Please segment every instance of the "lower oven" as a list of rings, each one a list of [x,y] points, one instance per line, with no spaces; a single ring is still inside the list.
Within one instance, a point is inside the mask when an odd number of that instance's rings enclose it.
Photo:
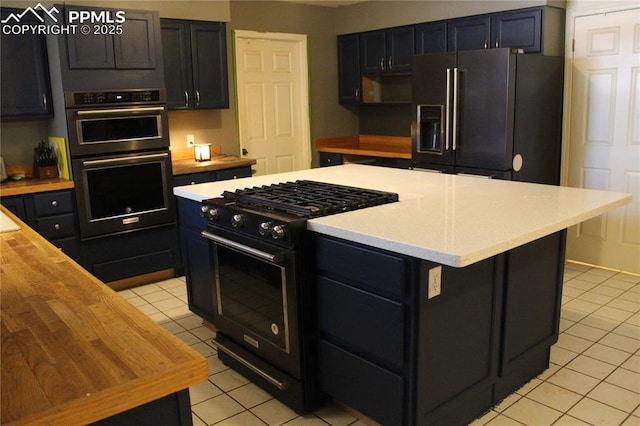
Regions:
[[[167,148],[162,150],[139,152],[125,154],[96,156],[72,159],[72,166],[76,188],[76,195],[78,206],[78,216],[81,239],[130,231],[135,229],[146,228],[176,222],[176,209],[172,191],[172,173],[170,152]]]
[[[222,340],[217,339],[218,350],[240,362],[276,389],[282,391],[292,385],[292,381],[302,379],[301,351],[299,334],[298,301],[298,286],[296,266],[297,255],[294,249],[267,243],[210,225],[202,234],[208,240],[212,259],[215,300],[214,322]],[[269,362],[265,363],[255,359],[249,353]]]

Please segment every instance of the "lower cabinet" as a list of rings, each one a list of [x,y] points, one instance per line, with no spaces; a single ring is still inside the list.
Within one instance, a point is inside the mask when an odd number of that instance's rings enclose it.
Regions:
[[[81,257],[81,253],[74,196],[73,190],[54,191],[6,197],[2,198],[1,203],[28,225],[72,258],[78,261]]]
[[[565,232],[562,231],[463,268],[454,268],[314,233],[316,273],[315,285],[317,321],[320,339],[318,343],[318,378],[323,391],[384,425],[458,425],[468,424],[547,368],[549,364],[550,346],[557,341],[558,335],[564,255]]]
[[[200,207],[201,203],[178,197],[177,202],[180,239],[182,258],[187,285],[188,305],[190,310],[208,321],[213,322],[213,316],[215,307],[214,300],[214,287],[212,277],[212,271],[207,240],[202,237],[201,233],[206,227],[206,220],[200,216]]]
[[[182,263],[187,284],[188,302],[190,310],[208,321],[213,322],[213,317],[215,306],[215,299],[208,243],[200,234],[208,224],[200,215],[201,203],[181,197],[177,197],[178,218]],[[188,174],[174,176],[174,185],[178,186],[201,183],[210,181],[225,180],[251,176],[251,165],[206,172]]]

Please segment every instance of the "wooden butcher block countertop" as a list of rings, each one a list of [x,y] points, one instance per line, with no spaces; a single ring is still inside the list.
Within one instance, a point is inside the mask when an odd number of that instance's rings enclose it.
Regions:
[[[4,208],[0,207],[5,214],[20,226],[20,230],[0,233],[0,278],[1,390],[1,424],[5,426],[23,424],[87,424],[116,414],[187,388],[208,378],[206,359],[190,348],[83,269]]]
[[[316,142],[316,147],[319,152],[338,153],[338,154],[367,156],[391,158],[411,159],[411,137],[389,136],[365,135],[354,135],[352,136],[318,139]]]

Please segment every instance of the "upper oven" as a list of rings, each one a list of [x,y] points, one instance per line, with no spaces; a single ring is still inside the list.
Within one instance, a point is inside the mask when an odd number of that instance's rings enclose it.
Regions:
[[[65,93],[67,123],[69,131],[69,144],[72,157],[168,148],[168,124],[166,108],[166,95],[164,89],[150,89],[148,90],[128,90],[105,92],[69,92]]]

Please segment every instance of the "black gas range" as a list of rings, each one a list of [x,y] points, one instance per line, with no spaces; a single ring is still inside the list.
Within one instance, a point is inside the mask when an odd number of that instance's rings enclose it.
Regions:
[[[301,414],[315,409],[324,399],[316,384],[314,368],[315,356],[315,337],[312,304],[312,286],[313,257],[306,224],[308,219],[376,206],[397,201],[399,196],[394,193],[306,180],[294,181],[224,192],[222,197],[205,200],[202,204],[202,214],[207,220],[207,229],[201,233],[209,242],[215,299],[214,323],[218,331],[214,342],[217,346],[219,358],[289,406]]]

